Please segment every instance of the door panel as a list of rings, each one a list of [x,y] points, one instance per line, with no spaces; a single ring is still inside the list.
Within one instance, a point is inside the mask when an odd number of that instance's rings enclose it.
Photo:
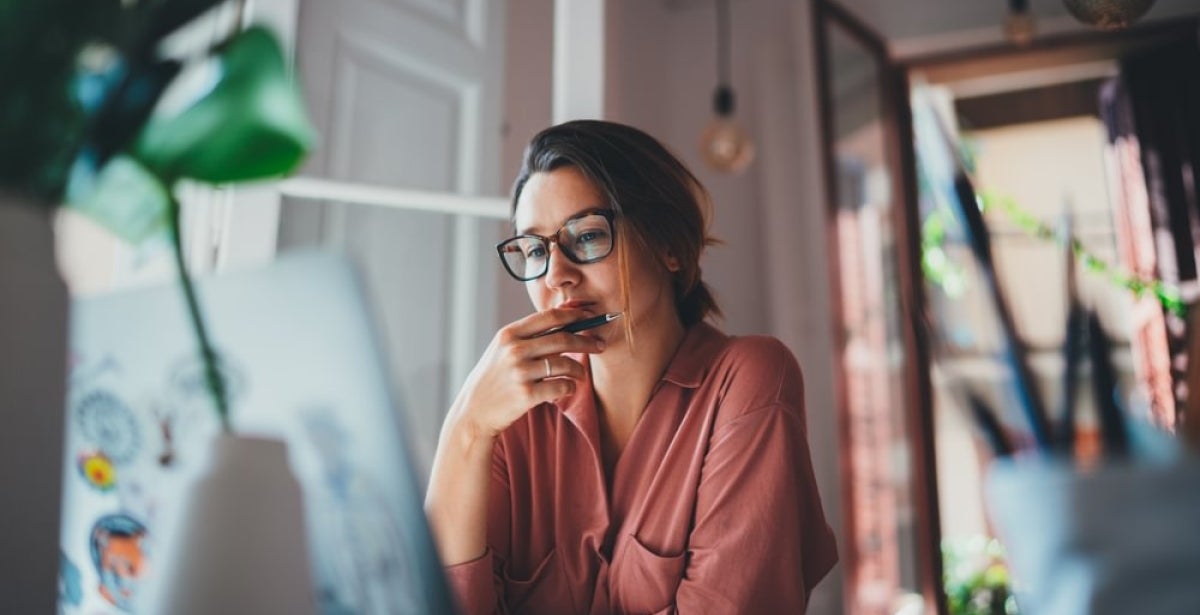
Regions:
[[[322,141],[301,175],[365,184],[461,194],[499,194],[499,145],[501,108],[481,102],[499,99],[504,54],[503,19],[506,3],[482,0],[305,0],[301,2],[297,42],[297,72]],[[497,270],[489,249],[500,223],[439,214],[339,203],[318,203],[287,200],[281,217],[280,244],[284,249],[319,245],[344,250],[359,264],[370,295],[392,375],[395,400],[413,446],[422,483],[426,479],[444,414],[469,365],[463,357],[477,357],[488,334],[495,329],[494,289]]]

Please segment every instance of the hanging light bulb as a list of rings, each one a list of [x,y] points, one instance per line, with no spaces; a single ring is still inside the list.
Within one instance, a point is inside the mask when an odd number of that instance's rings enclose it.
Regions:
[[[1034,37],[1035,31],[1034,21],[1030,13],[1027,0],[1009,0],[1009,12],[1004,26],[1006,38],[1015,45],[1022,47],[1030,45]]]
[[[1083,22],[1101,29],[1110,30],[1123,29],[1144,15],[1150,8],[1156,0],[1063,0],[1064,4],[1074,17]]]
[[[752,141],[743,129],[732,117],[734,102],[733,89],[727,86],[718,86],[714,96],[714,110],[716,115],[708,124],[701,137],[701,152],[706,162],[715,170],[734,173],[744,170],[754,158],[754,149]]]
[[[720,172],[737,173],[743,171],[754,159],[754,146],[749,136],[733,117],[735,106],[735,96],[729,76],[729,29],[728,0],[717,0],[718,58],[718,84],[713,97],[714,116],[701,135],[700,150],[703,158],[710,167]]]

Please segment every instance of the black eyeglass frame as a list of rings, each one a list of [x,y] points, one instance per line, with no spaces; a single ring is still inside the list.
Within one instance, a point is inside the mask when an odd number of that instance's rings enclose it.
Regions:
[[[518,235],[504,240],[496,245],[497,252],[504,269],[515,279],[522,282],[527,282],[538,279],[546,275],[549,270],[549,251],[551,243],[558,245],[560,253],[573,263],[581,265],[598,262],[608,257],[612,252],[616,244],[617,235],[615,221],[616,213],[613,209],[598,208],[582,211],[568,218],[553,236],[545,236],[529,233]],[[598,215],[606,219],[611,237],[611,244],[608,250],[602,255],[588,259],[580,259],[569,249],[564,249],[559,241],[560,234],[574,221],[592,215]],[[546,245],[547,257],[542,271],[537,275],[529,277],[522,276],[513,271],[504,256],[505,246],[521,239],[539,239]]]

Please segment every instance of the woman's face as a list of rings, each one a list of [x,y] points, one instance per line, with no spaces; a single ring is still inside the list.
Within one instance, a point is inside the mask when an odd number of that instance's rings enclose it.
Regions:
[[[534,307],[540,311],[556,307],[581,310],[580,318],[611,312],[621,312],[623,307],[620,272],[616,247],[605,259],[589,264],[576,264],[563,255],[559,246],[553,245],[550,250],[549,267],[546,275],[525,284]],[[518,235],[527,233],[551,237],[572,217],[584,211],[607,208],[603,195],[578,169],[566,165],[553,171],[533,173],[524,186],[516,205],[515,222]],[[655,257],[634,240],[626,243],[628,250],[631,300],[630,311],[623,318],[631,318],[635,327],[639,324],[676,316],[668,270]],[[624,340],[622,321],[617,321],[610,325],[591,330],[593,334],[602,336],[610,345]],[[620,222],[615,222],[617,236],[621,235]]]

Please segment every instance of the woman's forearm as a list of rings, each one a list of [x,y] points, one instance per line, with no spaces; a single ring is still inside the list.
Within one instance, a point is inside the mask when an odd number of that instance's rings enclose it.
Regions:
[[[453,565],[479,558],[486,550],[488,499],[494,437],[475,426],[468,420],[456,417],[457,412],[452,412],[443,428],[436,453],[426,498],[426,511],[444,565]]]

